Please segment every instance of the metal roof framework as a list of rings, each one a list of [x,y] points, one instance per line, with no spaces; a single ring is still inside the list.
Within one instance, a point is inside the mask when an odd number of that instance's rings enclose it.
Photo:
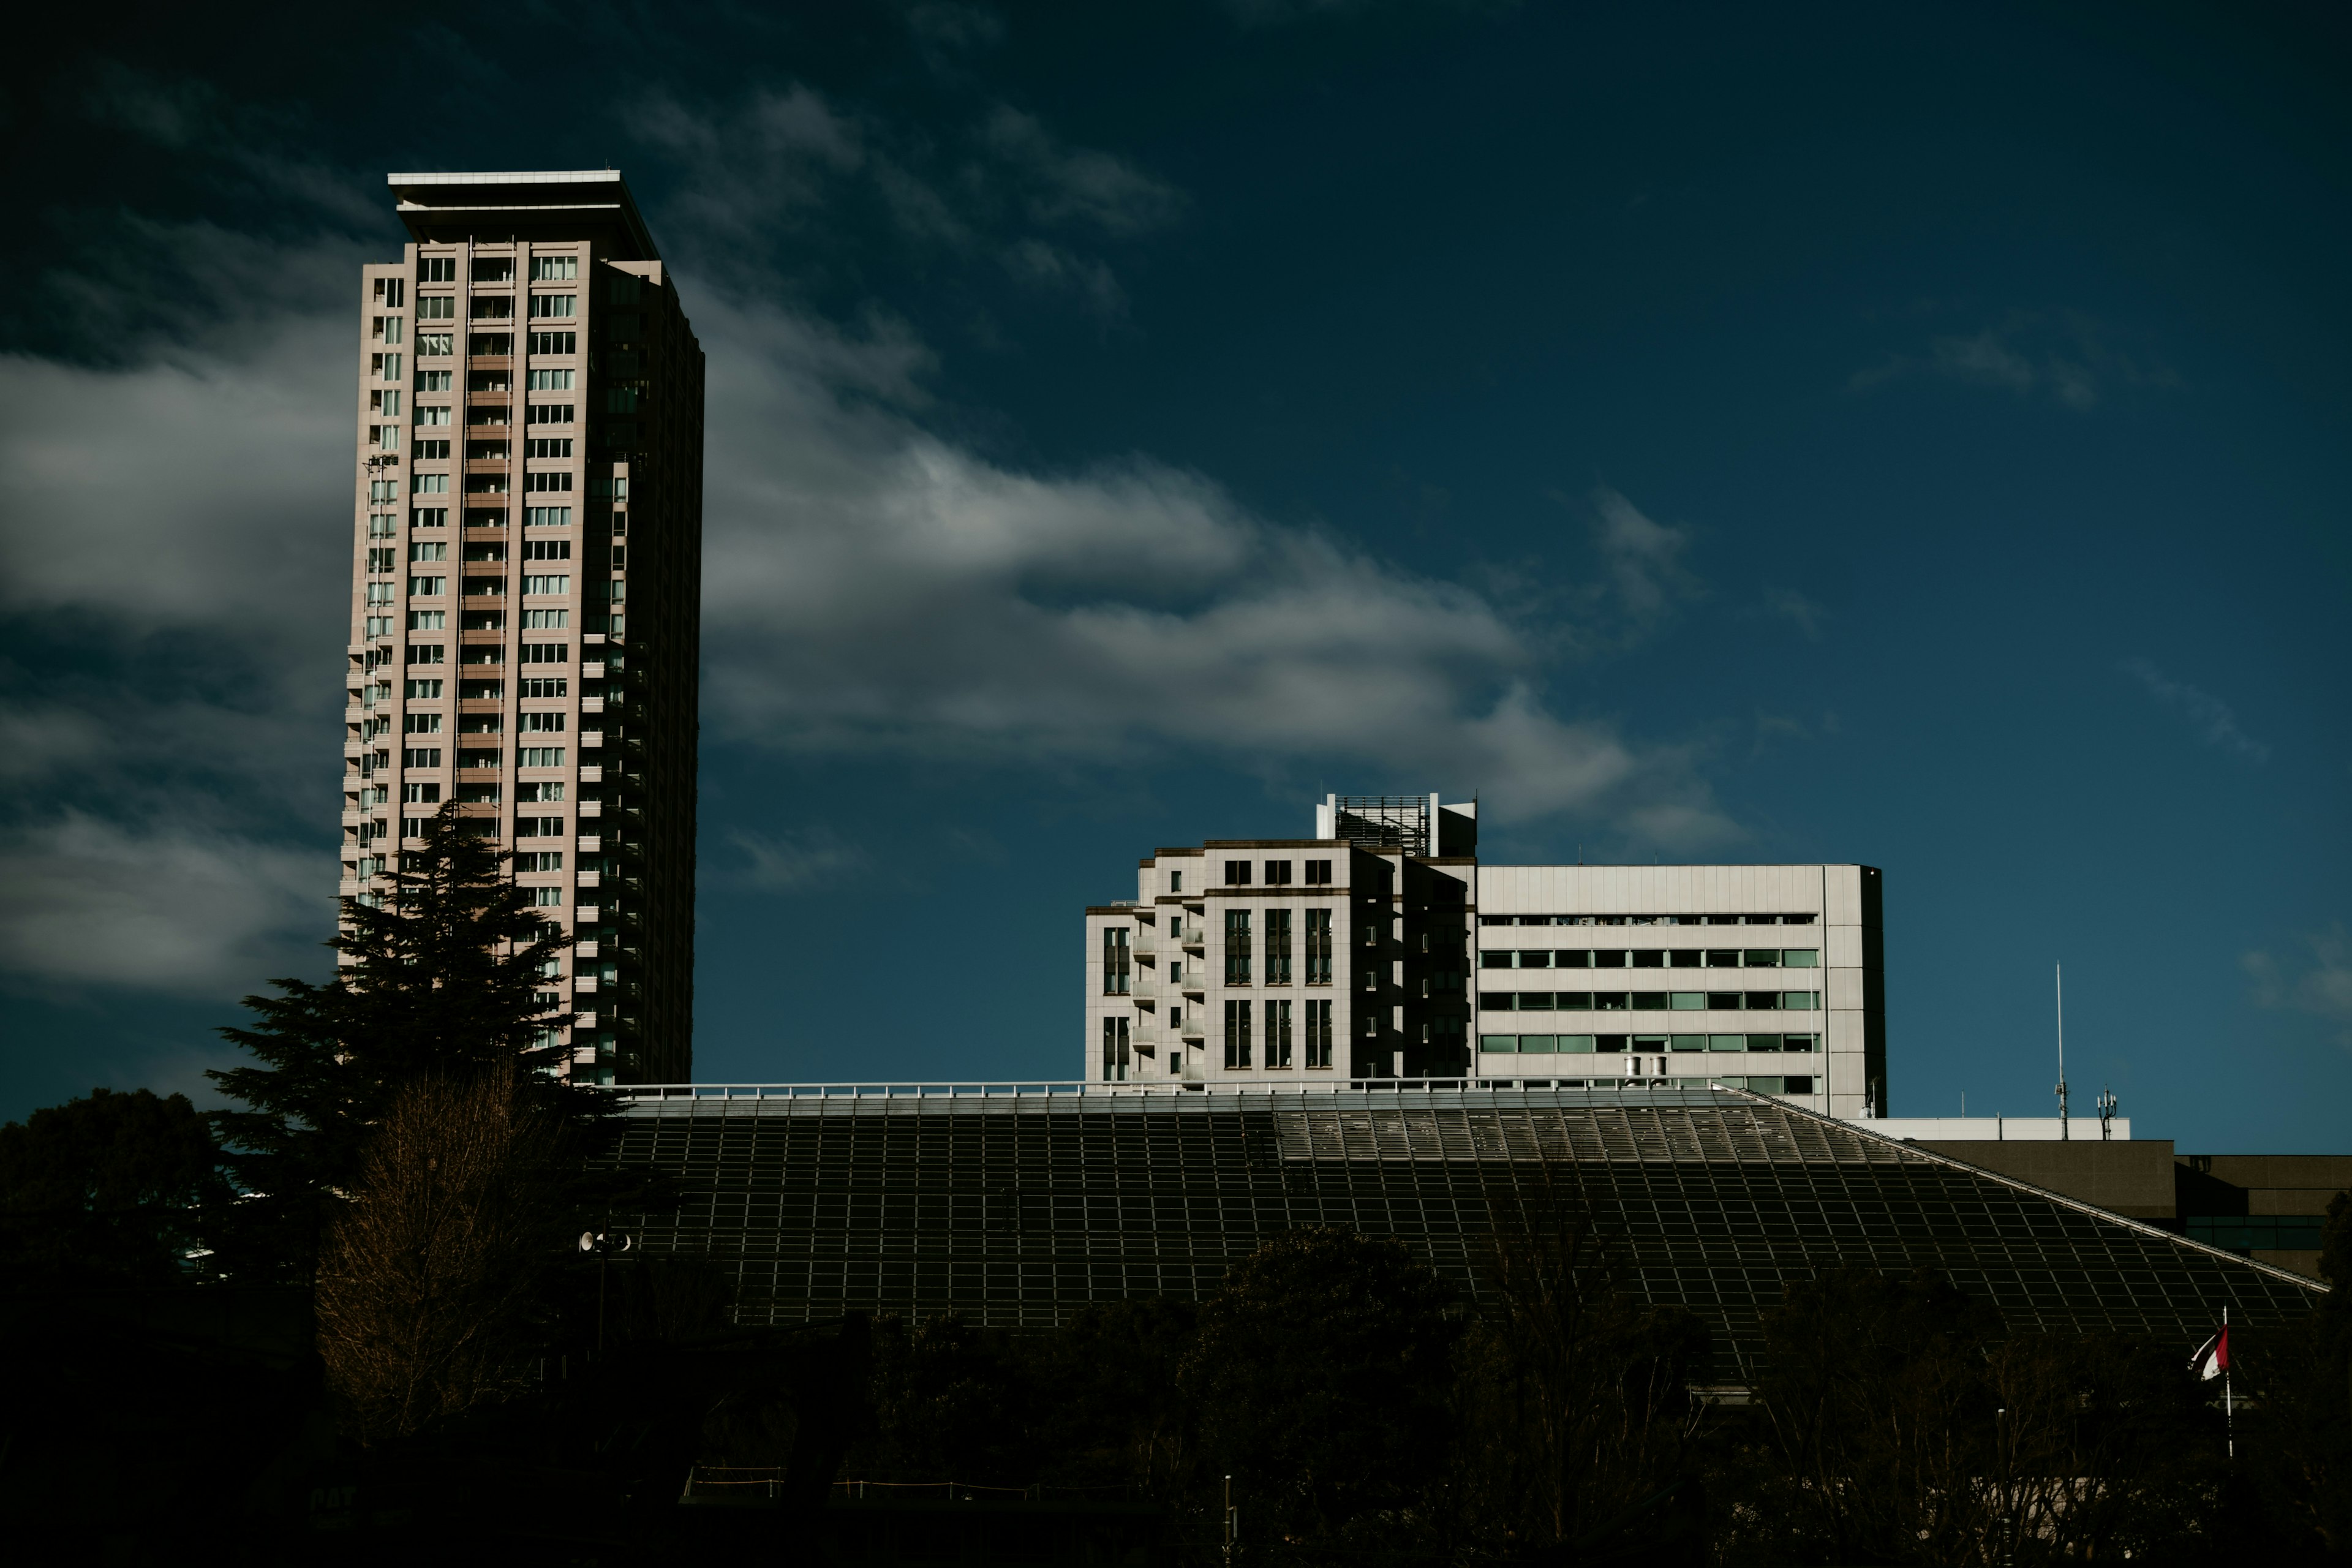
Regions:
[[[1024,1330],[1059,1326],[1088,1306],[1150,1296],[1200,1300],[1216,1291],[1226,1269],[1285,1228],[1328,1225],[1401,1240],[1475,1302],[1482,1291],[1478,1258],[1501,1208],[1574,1202],[1591,1216],[1638,1300],[1690,1310],[1714,1331],[1717,1383],[1747,1382],[1761,1345],[1762,1317],[1791,1285],[1830,1268],[1938,1268],[2021,1331],[2203,1339],[2228,1306],[2232,1323],[2258,1326],[2300,1317],[2325,1289],[2316,1282],[1775,1100],[1725,1089],[1415,1089],[1150,1094],[1073,1083],[1017,1085],[677,1086],[633,1089],[618,1160],[667,1170],[691,1194],[678,1212],[638,1220],[648,1251],[709,1257],[733,1279],[738,1322],[781,1325],[861,1310],[918,1317],[953,1311],[979,1323]]]

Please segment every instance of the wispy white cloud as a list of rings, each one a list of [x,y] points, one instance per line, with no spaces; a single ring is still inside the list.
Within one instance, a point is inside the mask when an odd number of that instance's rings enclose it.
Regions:
[[[1001,103],[989,115],[982,131],[986,143],[1019,184],[1030,214],[1044,223],[1079,220],[1114,236],[1132,236],[1164,227],[1180,218],[1187,203],[1180,190],[1123,159],[1102,151],[1067,145],[1050,133],[1037,118]]]
[[[2338,1043],[2352,1048],[2352,933],[2340,921],[2304,939],[2308,956],[2280,958],[2263,951],[2246,952],[2242,960],[2257,1006],[2298,1011],[2322,1019],[2333,1028]]]
[[[59,984],[94,984],[196,994],[253,983],[265,974],[318,968],[318,954],[303,950],[332,933],[335,866],[331,856],[153,824],[130,826],[70,811],[0,840],[0,969],[22,980]]]
[[[1922,376],[1948,380],[2030,398],[2044,397],[2074,411],[2088,411],[2125,388],[2178,389],[2181,378],[2159,361],[2117,348],[2101,324],[2077,312],[2012,311],[1998,324],[1931,338],[1924,353],[1899,353],[1851,376],[1849,385],[1857,392],[1902,379]]]
[[[2148,660],[2136,658],[2121,661],[2117,668],[2138,681],[2154,700],[2181,713],[2202,742],[2257,764],[2267,762],[2271,748],[2247,736],[2241,729],[2230,706],[2198,687],[2168,679]]]
[[[902,413],[841,395],[824,366],[857,362],[867,347],[764,308],[730,306],[710,316],[712,455],[707,489],[709,710],[716,732],[757,744],[1026,760],[1218,756],[1236,765],[1321,759],[1386,772],[1441,773],[1472,782],[1503,816],[1587,813],[1683,847],[1730,834],[1685,752],[1628,742],[1607,723],[1562,720],[1542,701],[1541,653],[1553,630],[1526,626],[1467,587],[1395,570],[1325,531],[1280,526],[1251,514],[1207,477],[1134,456],[1066,473],[1023,473],[935,437]],[[1608,574],[1636,613],[1651,616],[1684,587],[1683,537],[1610,491],[1596,505]]]
[[[1822,605],[1803,594],[1793,589],[1768,585],[1763,595],[1765,613],[1791,622],[1808,641],[1820,641],[1827,612]]]
[[[728,841],[743,855],[744,862],[737,874],[744,883],[767,892],[797,892],[831,883],[870,867],[871,858],[862,847],[845,842],[828,829],[814,828],[797,833],[766,833],[738,829],[728,834]]]

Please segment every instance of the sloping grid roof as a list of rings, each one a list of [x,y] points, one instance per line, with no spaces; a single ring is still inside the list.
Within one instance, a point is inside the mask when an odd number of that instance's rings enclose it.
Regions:
[[[1826,1268],[1939,1268],[2019,1328],[2202,1339],[2228,1305],[2233,1323],[2276,1322],[2307,1310],[2319,1288],[2294,1276],[1780,1102],[1731,1091],[1525,1091],[1420,1096],[1321,1091],[1299,1094],[646,1100],[630,1107],[620,1159],[669,1170],[691,1194],[680,1212],[643,1221],[647,1249],[708,1255],[735,1277],[739,1321],[785,1323],[859,1310],[921,1315],[950,1310],[994,1326],[1046,1328],[1093,1303],[1157,1295],[1196,1300],[1214,1292],[1225,1269],[1286,1227],[1327,1224],[1397,1238],[1474,1299],[1481,1288],[1475,1261],[1497,1200],[1537,1203],[1572,1194],[1618,1252],[1630,1289],[1653,1304],[1687,1307],[1714,1328],[1720,1379],[1744,1381],[1760,1339],[1760,1316],[1793,1283]]]

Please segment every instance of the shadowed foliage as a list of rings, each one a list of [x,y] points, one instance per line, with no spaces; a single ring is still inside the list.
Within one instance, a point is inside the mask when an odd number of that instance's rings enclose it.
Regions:
[[[14,1289],[170,1285],[204,1272],[197,1237],[207,1217],[218,1217],[233,1196],[210,1126],[184,1096],[158,1097],[145,1089],[121,1094],[100,1087],[84,1099],[35,1111],[23,1122],[0,1125],[0,1276]]]
[[[251,1194],[216,1242],[225,1270],[238,1278],[308,1278],[338,1213],[339,1196],[358,1184],[370,1138],[404,1087],[430,1076],[454,1080],[500,1064],[551,1067],[563,1055],[550,1032],[571,1023],[571,1010],[541,1002],[572,939],[540,916],[509,870],[512,855],[487,845],[450,805],[430,820],[423,849],[404,852],[381,904],[344,899],[342,931],[327,944],[341,955],[337,976],[320,986],[290,978],[273,982],[281,995],[247,997],[257,1024],[221,1031],[258,1063],[209,1074],[226,1095],[249,1108],[214,1113],[236,1177]],[[603,1144],[592,1132],[609,1117],[606,1095],[536,1072],[525,1074],[516,1092],[590,1135],[583,1155]]]

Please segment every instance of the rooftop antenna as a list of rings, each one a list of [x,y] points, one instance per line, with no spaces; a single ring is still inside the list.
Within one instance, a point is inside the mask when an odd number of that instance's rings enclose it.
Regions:
[[[2119,1103],[2110,1088],[2103,1085],[2102,1092],[2097,1101],[2101,1121],[2102,1141],[2109,1141],[2112,1136],[2112,1123]]]
[[[2057,1035],[2059,1068],[2059,1079],[2055,1090],[2058,1100],[2062,1141],[2070,1141],[2068,1120],[2068,1087],[2065,1076],[2063,1058],[2063,964],[2053,965],[2056,985]]]

